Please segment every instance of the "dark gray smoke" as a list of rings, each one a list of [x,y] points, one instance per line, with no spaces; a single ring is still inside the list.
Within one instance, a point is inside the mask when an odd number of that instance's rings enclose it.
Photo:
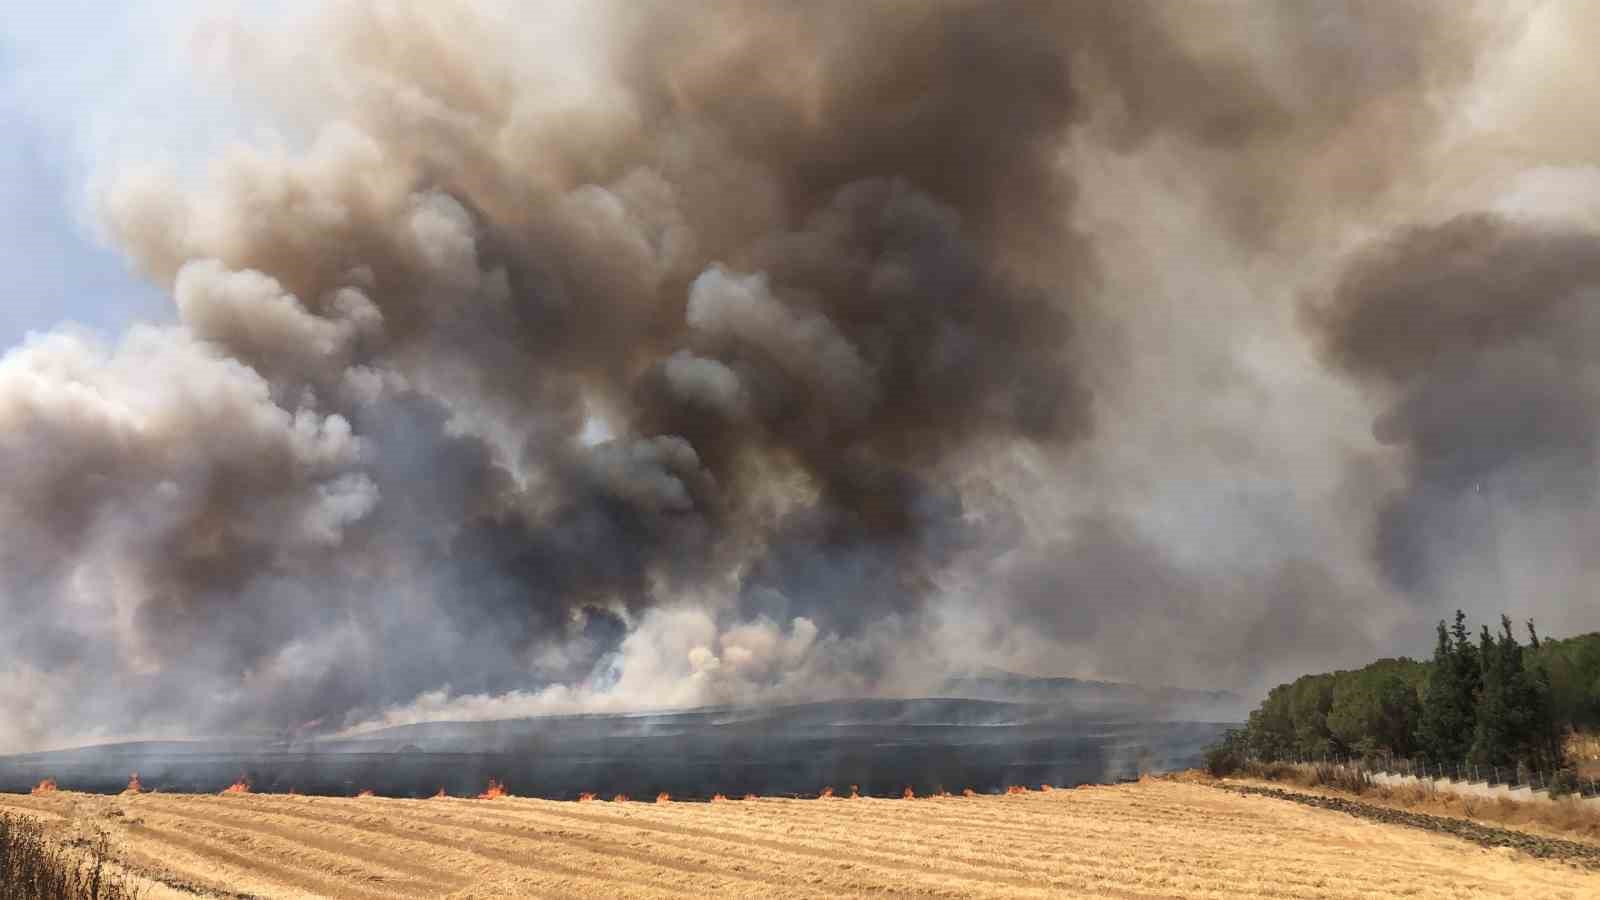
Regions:
[[[1600,477],[1600,351],[1600,234],[1564,224],[1520,221],[1484,214],[1461,216],[1435,226],[1409,227],[1359,254],[1349,263],[1328,303],[1312,311],[1334,365],[1383,387],[1387,406],[1372,427],[1377,442],[1403,450],[1406,480],[1380,508],[1374,549],[1383,572],[1407,593],[1455,589],[1464,572],[1486,582],[1483,595],[1505,589],[1506,568],[1539,570],[1562,603],[1593,605],[1589,593],[1559,570],[1593,555],[1596,486]]]
[[[1431,569],[1452,563],[1425,545],[1468,488],[1512,459],[1588,473],[1588,394],[1570,383],[1583,370],[1578,234],[1481,237],[1504,261],[1455,260],[1425,286],[1452,296],[1488,284],[1438,336],[1404,348],[1393,327],[1431,332],[1436,309],[1398,275],[1485,220],[1414,233],[1356,259],[1318,323],[1337,368],[1397,392],[1377,434],[1408,449],[1400,495],[1295,493],[1378,466],[1368,447],[1280,447],[1323,400],[1359,419],[1346,385],[1316,369],[1292,314],[1298,281],[1280,263],[1346,239],[1352,222],[1390,218],[1506,24],[1440,4],[1347,2],[1239,9],[1226,3],[636,3],[589,7],[552,43],[523,8],[343,4],[285,35],[231,34],[220,52],[282,141],[228,149],[201,178],[164,176],[158,166],[109,173],[100,212],[120,248],[175,300],[177,322],[104,340],[66,329],[39,337],[0,360],[0,598],[15,747],[93,734],[329,731],[368,721],[913,691],[987,660],[1061,673],[1244,685],[1307,659],[1357,662],[1396,621],[1422,621]],[[1507,437],[1449,405],[1457,389],[1534,431],[1559,422],[1565,438]],[[1509,312],[1520,275],[1552,285],[1537,323]],[[1372,521],[1387,583],[1355,551]],[[1278,396],[1273,362],[1313,372]],[[1520,486],[1560,494],[1552,469]]]

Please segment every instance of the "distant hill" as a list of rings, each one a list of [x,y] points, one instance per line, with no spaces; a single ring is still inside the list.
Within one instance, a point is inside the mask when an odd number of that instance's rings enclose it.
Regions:
[[[510,752],[557,744],[715,734],[726,737],[810,737],[868,729],[905,728],[930,735],[941,729],[1064,727],[1075,721],[1144,721],[1235,722],[1244,719],[1245,703],[1229,691],[1209,691],[1065,678],[1038,678],[989,667],[972,674],[949,678],[940,688],[941,696],[923,698],[837,700],[776,706],[717,706],[668,711],[556,715],[484,721],[446,721],[397,726],[350,737],[246,738],[127,742],[1,757],[15,761],[82,763],[152,756],[170,757],[191,754],[473,752]]]
[[[918,736],[932,740],[948,734],[1005,729],[1017,732],[1070,729],[1074,723],[1132,722],[1167,718],[1129,703],[1086,707],[1064,700],[1024,702],[961,698],[839,700],[770,707],[711,707],[680,711],[630,714],[548,716],[486,721],[421,723],[388,728],[351,738],[321,739],[306,746],[325,753],[356,752],[397,752],[409,747],[426,752],[512,752],[575,742],[659,739],[714,736],[724,739],[821,738],[892,732],[901,737]]]
[[[947,679],[940,692],[943,696],[1021,703],[1065,704],[1085,712],[1152,713],[1154,717],[1203,721],[1242,721],[1248,707],[1243,697],[1230,691],[1193,689],[1057,677],[1034,677],[989,667],[972,674]]]

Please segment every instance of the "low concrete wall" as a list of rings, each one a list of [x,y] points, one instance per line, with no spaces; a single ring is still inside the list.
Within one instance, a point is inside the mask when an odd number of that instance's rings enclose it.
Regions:
[[[1510,787],[1503,785],[1492,785],[1482,782],[1460,782],[1449,779],[1422,778],[1401,774],[1377,772],[1369,774],[1373,782],[1387,786],[1430,785],[1437,791],[1490,799],[1504,798],[1522,802],[1539,802],[1546,803],[1567,801],[1551,798],[1545,790],[1535,790],[1527,786]],[[1600,797],[1570,799],[1591,808],[1600,809]]]

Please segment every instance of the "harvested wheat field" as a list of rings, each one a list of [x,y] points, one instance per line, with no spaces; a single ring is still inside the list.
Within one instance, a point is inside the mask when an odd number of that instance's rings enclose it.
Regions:
[[[103,826],[148,897],[219,896],[306,897],[720,896],[815,897],[847,895],[1193,897],[1600,897],[1600,872],[1406,827],[1379,823],[1269,797],[1242,796],[1195,783],[1149,782],[1013,795],[895,799],[753,799],[714,803],[564,802],[517,798],[412,800],[245,794],[222,796],[155,794],[104,796],[57,792],[33,796],[0,795],[0,811],[32,813],[50,822],[65,839]]]

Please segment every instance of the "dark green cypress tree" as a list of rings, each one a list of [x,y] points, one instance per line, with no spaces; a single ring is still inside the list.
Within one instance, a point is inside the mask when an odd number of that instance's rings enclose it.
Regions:
[[[1477,659],[1465,626],[1465,614],[1458,609],[1453,628],[1447,630],[1444,620],[1438,623],[1438,636],[1433,664],[1423,696],[1418,726],[1417,746],[1427,758],[1440,762],[1452,762],[1464,759],[1472,745],[1475,728],[1477,694],[1480,678]]]
[[[1537,656],[1523,655],[1524,671],[1530,694],[1529,706],[1533,710],[1532,725],[1535,731],[1535,759],[1542,769],[1558,768],[1563,759],[1562,737],[1563,727],[1556,711],[1555,694],[1548,667],[1538,665]],[[1529,619],[1526,623],[1530,638],[1530,649],[1536,655],[1542,646],[1533,621]]]
[[[1516,714],[1509,701],[1510,657],[1505,647],[1505,636],[1498,643],[1484,624],[1480,635],[1479,654],[1482,680],[1479,692],[1470,757],[1477,763],[1498,766],[1510,764],[1514,760],[1517,743]]]
[[[1450,707],[1444,700],[1454,693],[1454,668],[1452,662],[1451,643],[1445,622],[1442,618],[1437,624],[1437,640],[1431,668],[1424,687],[1416,737],[1417,746],[1425,757],[1435,760],[1451,759],[1451,736]]]
[[[1507,751],[1512,761],[1532,767],[1544,767],[1553,762],[1560,746],[1553,741],[1557,734],[1551,710],[1549,681],[1543,671],[1529,666],[1524,649],[1515,639],[1509,617],[1502,616],[1502,632],[1498,644],[1509,735]],[[1538,644],[1537,633],[1529,622],[1529,633],[1535,649]]]

